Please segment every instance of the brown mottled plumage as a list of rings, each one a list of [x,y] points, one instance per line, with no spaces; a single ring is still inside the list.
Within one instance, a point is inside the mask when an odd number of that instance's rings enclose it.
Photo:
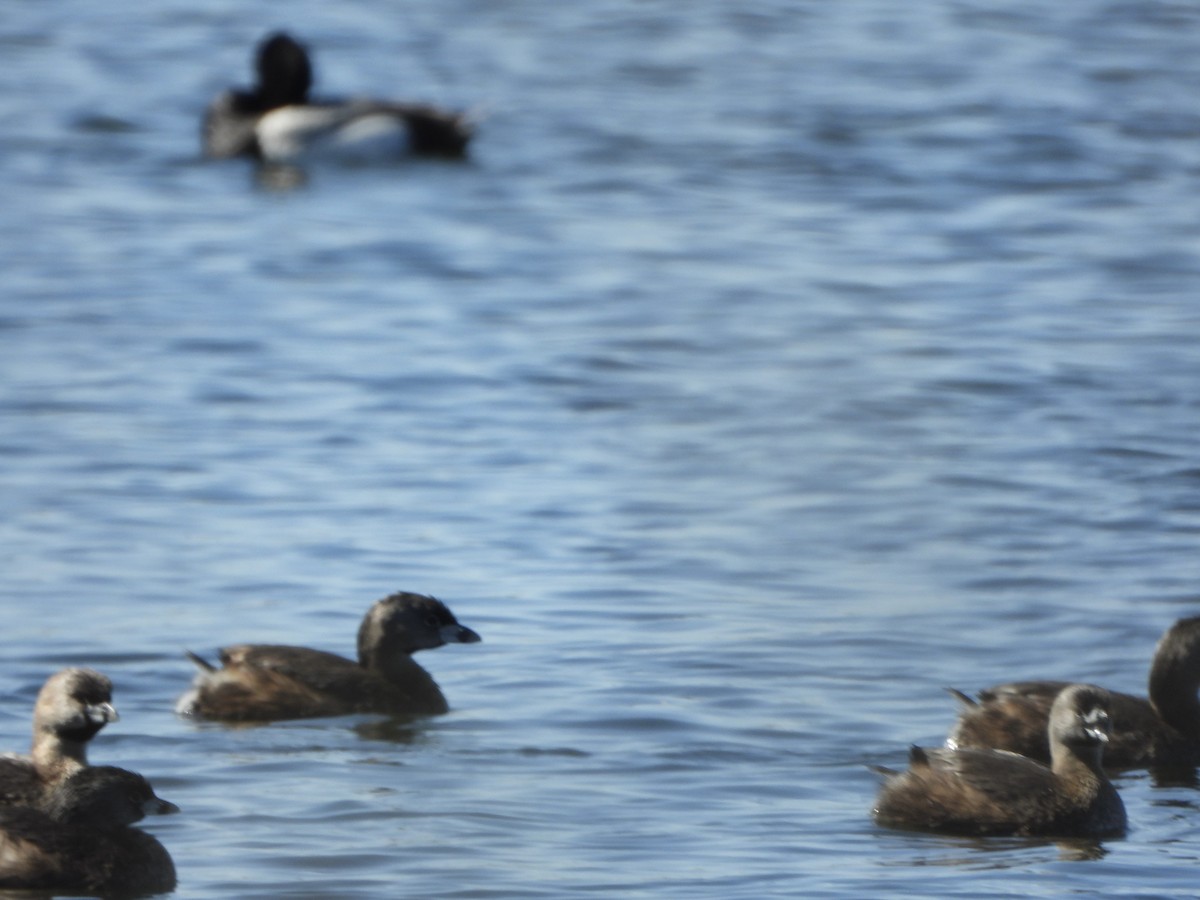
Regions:
[[[119,718],[112,704],[112,683],[105,675],[90,669],[69,667],[52,675],[41,688],[34,706],[32,744],[29,756],[0,756],[0,805],[38,803],[47,789],[87,765],[87,744],[105,725]]]
[[[1110,724],[1107,709],[1109,693],[1091,685],[1073,685],[1060,692],[1051,709],[1050,737],[1052,762],[1049,767],[1010,752],[993,750],[957,750],[912,748],[909,769],[903,773],[888,772],[872,815],[884,826],[966,835],[1073,836],[1099,837],[1123,834],[1127,820],[1121,799],[1101,769],[1101,755]]]
[[[365,615],[358,633],[358,662],[323,651],[291,646],[242,644],[220,650],[221,669],[189,654],[201,668],[190,691],[181,698],[176,708],[181,714],[226,721],[265,721],[370,712],[394,714],[441,714],[449,708],[434,679],[412,659],[411,653],[452,643],[478,643],[480,635],[459,624],[448,608],[433,597],[401,592],[377,601]]]
[[[1104,755],[1105,765],[1111,768],[1186,765],[1200,764],[1200,702],[1196,699],[1200,682],[1200,616],[1178,620],[1161,638],[1156,648],[1149,677],[1149,699],[1113,692],[1110,708],[1114,730]],[[978,693],[978,702],[955,690],[962,703],[959,719],[947,737],[947,748],[990,748],[1007,750],[1044,761],[1050,759],[1046,728],[1050,708],[1058,692],[1071,682],[1058,681],[1025,681],[994,686]]]
[[[0,809],[0,888],[50,890],[124,897],[144,896],[173,890],[176,884],[174,864],[164,847],[151,835],[130,826],[148,814],[164,814],[179,811],[174,805],[156,796],[146,779],[126,770],[106,766],[82,768],[49,791],[41,808],[15,807]]]

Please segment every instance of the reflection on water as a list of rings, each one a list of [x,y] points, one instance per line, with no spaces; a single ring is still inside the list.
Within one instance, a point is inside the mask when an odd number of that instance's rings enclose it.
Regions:
[[[365,740],[399,744],[414,744],[422,738],[424,725],[428,720],[424,717],[388,717],[388,718],[356,723],[353,728],[354,733]]]
[[[1056,850],[1055,858],[1061,861],[1080,861],[1101,860],[1110,853],[1102,841],[1082,838],[1057,839],[1004,837],[968,838],[921,833],[918,839],[920,846],[910,845],[911,853],[900,859],[893,853],[879,860],[880,866],[901,867],[907,866],[964,867],[983,870],[994,869],[1025,868],[1029,866],[1031,857],[1047,858],[1039,852],[1050,847]]]
[[[1165,767],[1159,766],[1149,770],[1151,780],[1155,788],[1190,788],[1194,789],[1200,787],[1200,780],[1196,767],[1177,766]]]
[[[308,171],[303,167],[297,165],[282,163],[269,163],[254,166],[255,181],[257,185],[270,191],[281,191],[285,192],[306,186],[309,181]]]

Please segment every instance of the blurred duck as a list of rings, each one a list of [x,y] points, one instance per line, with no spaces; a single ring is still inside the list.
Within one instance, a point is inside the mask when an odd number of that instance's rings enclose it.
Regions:
[[[112,684],[109,678],[94,670],[83,668],[67,668],[52,675],[41,688],[34,706],[31,753],[27,756],[10,755],[0,756],[0,805],[38,803],[47,790],[87,765],[87,744],[105,725],[118,720],[118,714],[112,703]]]
[[[156,796],[149,783],[141,776],[117,767],[85,767],[53,788],[40,807],[7,807],[0,810],[0,888],[37,890],[132,898],[174,890],[177,876],[171,856],[157,839],[131,825],[147,815],[178,812],[177,806]]]
[[[1090,685],[1071,685],[1059,693],[1051,708],[1049,730],[1051,763],[1049,767],[1020,755],[998,750],[911,749],[909,770],[901,773],[878,768],[886,778],[872,814],[884,826],[972,836],[999,836],[1100,837],[1122,835],[1127,824],[1123,803],[1101,767],[1101,756],[1110,729],[1108,692]]]
[[[267,162],[297,162],[311,152],[324,151],[352,158],[413,155],[452,158],[464,158],[473,129],[465,115],[429,106],[369,99],[315,100],[308,96],[313,82],[312,66],[306,48],[285,33],[274,33],[259,45],[256,64],[258,83],[252,90],[226,90],[211,103],[203,120],[202,135],[205,154],[213,158],[248,156]]]
[[[1200,681],[1200,616],[1178,620],[1159,640],[1149,673],[1149,699],[1113,692],[1111,704],[1113,732],[1104,756],[1107,767],[1194,766],[1200,762],[1200,702],[1196,699]],[[999,685],[979,692],[977,701],[960,692],[952,692],[963,702],[959,718],[945,742],[948,748],[1000,748],[1046,762],[1051,757],[1046,727],[1054,697],[1070,682],[1054,681],[1026,681]]]
[[[358,632],[358,662],[319,650],[291,646],[248,644],[225,647],[220,652],[221,669],[192,654],[188,655],[200,668],[191,688],[179,701],[175,710],[184,715],[232,722],[277,720],[342,715],[367,712],[400,715],[430,715],[448,712],[448,703],[433,678],[411,658],[414,652],[454,643],[474,643],[482,640],[476,632],[459,624],[448,608],[436,598],[402,591],[375,602],[363,619]]]

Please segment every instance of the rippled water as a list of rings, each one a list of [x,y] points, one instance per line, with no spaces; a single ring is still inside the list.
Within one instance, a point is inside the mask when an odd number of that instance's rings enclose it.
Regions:
[[[621,897],[1195,895],[1196,788],[1122,776],[1132,832],[1098,849],[1023,841],[967,841],[880,831],[867,817],[877,783],[865,764],[901,764],[907,744],[940,742],[954,711],[944,685],[973,689],[1011,676],[1081,677],[1141,692],[1154,640],[1171,621],[1200,608],[1200,456],[1197,452],[1200,122],[1195,8],[1185,4],[781,3],[299,3],[287,7],[225,2],[108,6],[11,4],[0,21],[0,498],[6,664],[0,668],[0,747],[19,750],[39,683],[62,664],[93,664],[114,677],[122,720],[96,739],[92,759],[142,770],[185,813],[151,824],[180,868],[179,897]],[[235,729],[180,721],[170,709],[192,674],[183,653],[243,640],[287,641],[348,653],[365,607],[396,588],[438,594],[485,642],[424,654],[455,710],[416,724],[361,717]],[[249,78],[249,49],[266,30],[284,25],[314,46],[319,83],[330,93],[379,93],[476,109],[483,125],[470,163],[312,168],[293,190],[273,189],[245,165],[198,159],[198,115],[215,90]]]

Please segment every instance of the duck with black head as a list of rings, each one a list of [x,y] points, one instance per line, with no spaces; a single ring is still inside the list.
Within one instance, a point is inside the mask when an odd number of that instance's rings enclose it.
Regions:
[[[455,159],[465,157],[474,128],[466,114],[444,110],[430,105],[363,98],[339,100],[310,98],[314,77],[308,49],[283,31],[269,35],[258,47],[256,59],[257,84],[249,90],[234,89],[223,92],[209,105],[201,128],[204,153],[211,158],[250,157],[272,163],[298,162],[316,151],[351,159],[396,158],[408,155]]]
[[[890,827],[972,836],[1109,837],[1123,835],[1127,819],[1122,801],[1101,767],[1102,752],[1110,731],[1109,692],[1091,685],[1071,685],[1059,693],[1052,706],[1049,725],[1050,767],[1016,754],[997,750],[911,748],[909,769],[903,772],[877,769],[886,777],[872,814],[879,824]]]
[[[61,670],[49,677],[38,693],[33,712],[33,734],[30,755],[8,755],[0,757],[0,805],[37,803],[48,789],[87,765],[87,747],[90,740],[107,724],[119,720],[112,702],[112,683],[108,677],[92,669],[74,667]]]
[[[39,807],[8,807],[0,810],[0,889],[26,889],[117,897],[139,897],[171,891],[176,887],[176,871],[170,855],[156,838],[132,826],[145,816],[175,813],[179,807],[158,797],[144,778],[127,770],[106,766],[82,768],[51,789]]]
[[[358,631],[358,661],[319,650],[282,645],[242,644],[221,649],[219,669],[194,654],[188,654],[200,668],[191,688],[175,707],[183,715],[233,722],[252,722],[369,713],[400,715],[434,715],[448,712],[448,703],[435,681],[412,657],[413,652],[440,647],[448,643],[474,643],[482,640],[476,632],[460,624],[442,601],[423,595],[401,591],[379,600],[367,611]]]
[[[1200,701],[1196,698],[1200,682],[1200,616],[1181,619],[1172,625],[1158,642],[1149,672],[1149,699],[1113,691],[1111,705],[1114,732],[1103,756],[1109,768],[1196,766],[1200,761]],[[1054,697],[1070,682],[1037,680],[998,685],[979,692],[977,701],[960,692],[952,691],[962,703],[959,716],[946,741],[947,748],[996,748],[1010,751],[1047,762],[1050,751],[1046,727]]]

